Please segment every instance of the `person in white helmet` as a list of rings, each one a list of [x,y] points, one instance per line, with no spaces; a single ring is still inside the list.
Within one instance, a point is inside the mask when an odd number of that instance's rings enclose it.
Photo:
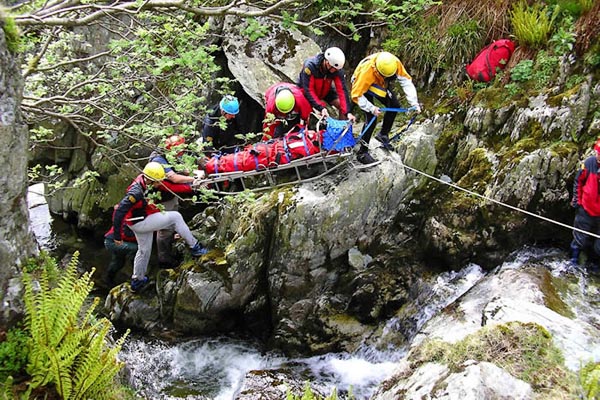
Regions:
[[[343,69],[345,62],[345,56],[342,50],[336,47],[331,47],[323,52],[305,61],[299,75],[297,85],[302,88],[305,97],[316,111],[320,112],[322,117],[329,116],[327,109],[328,104],[339,110],[339,119],[346,120],[355,121],[355,117],[350,112],[350,107],[349,94],[345,79],[345,75]]]

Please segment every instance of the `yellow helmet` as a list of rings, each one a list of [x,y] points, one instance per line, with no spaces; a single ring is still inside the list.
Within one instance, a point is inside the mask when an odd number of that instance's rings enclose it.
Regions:
[[[389,52],[381,52],[377,57],[375,63],[376,68],[379,73],[386,78],[395,75],[397,72],[397,58]]]
[[[160,163],[156,162],[150,162],[144,167],[143,172],[143,174],[150,179],[154,180],[155,181],[160,181],[164,179],[166,175],[163,167]]]
[[[275,99],[275,103],[276,107],[281,113],[286,114],[293,110],[295,103],[295,99],[293,94],[290,89],[284,88],[280,89],[282,90],[278,90]]]

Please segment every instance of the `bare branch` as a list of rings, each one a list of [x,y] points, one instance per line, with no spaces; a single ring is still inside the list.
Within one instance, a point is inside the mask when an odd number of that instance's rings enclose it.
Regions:
[[[221,7],[189,7],[186,0],[149,0],[140,5],[136,2],[115,2],[110,5],[87,4],[83,5],[73,5],[71,1],[66,1],[52,6],[49,10],[26,15],[18,15],[14,17],[16,24],[23,26],[32,26],[36,25],[51,26],[65,26],[69,27],[87,25],[103,17],[121,13],[136,13],[142,10],[162,10],[177,9],[205,16],[217,16],[234,15],[250,17],[256,17],[269,15],[286,6],[295,3],[297,0],[281,0],[269,7],[256,10],[245,7],[243,2],[238,6],[236,1]],[[86,15],[79,18],[68,14],[78,14],[82,11],[93,11]]]

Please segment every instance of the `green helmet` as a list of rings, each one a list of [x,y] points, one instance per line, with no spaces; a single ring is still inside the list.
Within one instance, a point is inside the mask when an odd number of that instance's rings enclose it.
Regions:
[[[286,114],[293,110],[295,103],[295,99],[293,94],[290,89],[284,88],[286,89],[279,90],[276,95],[275,100],[275,104],[277,109],[282,113]]]

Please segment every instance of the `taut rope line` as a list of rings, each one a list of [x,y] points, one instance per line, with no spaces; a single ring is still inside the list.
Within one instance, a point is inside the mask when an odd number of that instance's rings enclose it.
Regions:
[[[600,235],[589,232],[551,219],[519,208],[511,205],[485,196],[459,186],[451,182],[448,182],[436,177],[392,159],[389,159],[394,163],[428,178],[452,187],[477,197],[497,204],[539,219],[576,231],[586,234],[595,238],[600,239]]]

